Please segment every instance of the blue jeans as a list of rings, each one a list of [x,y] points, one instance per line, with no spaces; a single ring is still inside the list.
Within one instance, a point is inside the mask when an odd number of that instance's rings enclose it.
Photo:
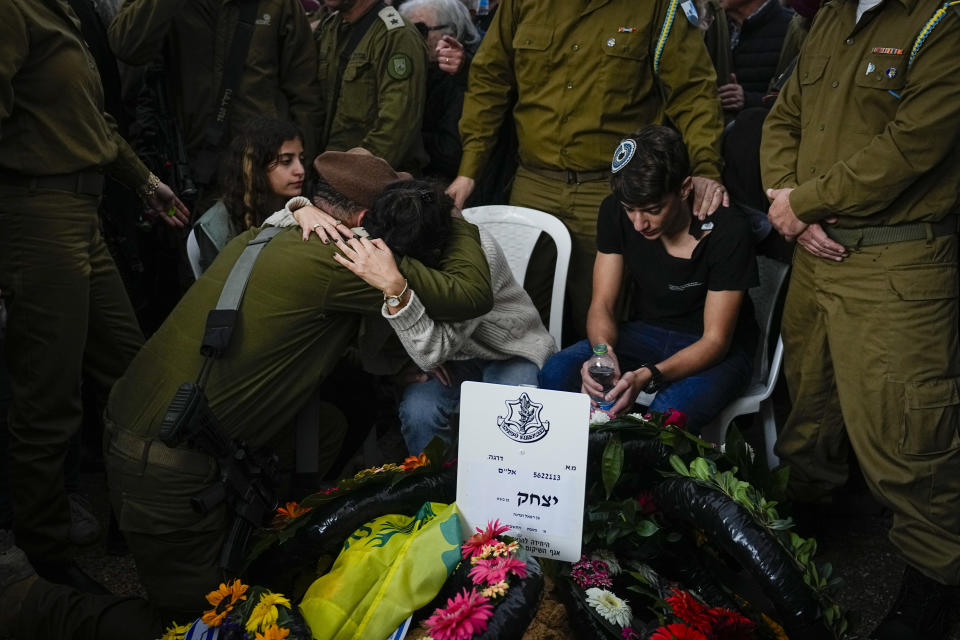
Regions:
[[[750,381],[752,372],[752,357],[741,347],[733,345],[724,359],[711,367],[686,378],[669,383],[657,393],[649,409],[662,412],[671,408],[684,412],[687,417],[687,428],[696,435],[727,405],[743,393]],[[615,350],[622,371],[636,369],[646,363],[658,363],[698,340],[699,336],[668,330],[639,321],[620,324],[619,336]],[[552,356],[545,364],[541,372],[540,388],[567,391],[579,391],[581,387],[581,368],[583,363],[592,356],[592,345],[584,339]]]
[[[418,455],[434,436],[439,436],[449,443],[453,441],[456,435],[449,419],[459,408],[461,382],[472,381],[509,385],[537,385],[539,368],[532,362],[518,356],[506,360],[497,361],[478,359],[445,362],[444,366],[451,376],[451,386],[446,386],[434,377],[424,382],[414,383],[405,388],[399,406],[399,413],[402,434],[410,455]]]

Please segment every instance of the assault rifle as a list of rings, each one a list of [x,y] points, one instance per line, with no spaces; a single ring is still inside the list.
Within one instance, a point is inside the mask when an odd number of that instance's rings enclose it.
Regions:
[[[220,482],[191,498],[191,505],[195,512],[204,514],[225,501],[235,516],[221,551],[219,566],[231,574],[237,574],[243,567],[246,549],[253,530],[263,525],[267,517],[275,511],[278,501],[273,488],[277,474],[278,458],[265,450],[250,451],[244,442],[229,439],[220,427],[216,418],[209,408],[204,392],[197,384],[188,382],[181,385],[169,406],[159,432],[159,438],[163,443],[172,448],[184,443],[215,458],[220,472]]]

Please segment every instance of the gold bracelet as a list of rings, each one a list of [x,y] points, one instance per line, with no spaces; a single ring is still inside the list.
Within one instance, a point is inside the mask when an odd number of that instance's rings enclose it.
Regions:
[[[148,203],[156,194],[159,189],[161,182],[159,178],[151,172],[145,184],[138,188],[138,194],[144,203]]]

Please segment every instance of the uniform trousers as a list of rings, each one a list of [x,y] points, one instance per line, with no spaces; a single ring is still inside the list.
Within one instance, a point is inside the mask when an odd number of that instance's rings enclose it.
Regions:
[[[815,499],[846,482],[848,446],[852,446],[870,490],[895,513],[889,537],[911,566],[943,584],[960,584],[960,353],[958,349],[958,241],[955,235],[928,239],[860,248],[840,263],[816,258],[797,250],[781,326],[785,350],[784,363],[793,409],[776,443],[776,452],[791,468],[791,491],[797,498]]]
[[[144,342],[131,305],[99,229],[98,197],[15,187],[0,187],[0,283],[9,315],[4,354],[11,385],[8,468],[17,542],[32,560],[54,562],[68,559],[70,512],[64,488],[64,464],[69,442],[81,425],[82,409],[80,389],[81,373],[86,373],[101,389],[110,389]]]
[[[564,338],[564,345],[586,336],[586,315],[591,301],[593,268],[596,252],[596,229],[598,209],[604,198],[610,194],[609,181],[604,179],[577,184],[545,177],[520,166],[515,177],[510,197],[510,205],[527,207],[547,212],[559,218],[571,234],[572,246],[566,291],[565,333],[574,339]],[[545,233],[537,243],[531,258],[525,278],[524,285],[545,324],[549,326],[549,315],[556,254],[556,247]]]

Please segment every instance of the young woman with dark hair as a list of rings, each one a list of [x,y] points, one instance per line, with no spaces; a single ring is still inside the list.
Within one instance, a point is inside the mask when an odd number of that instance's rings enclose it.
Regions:
[[[221,169],[222,198],[202,215],[195,225],[201,256],[201,266],[205,271],[228,241],[244,230],[262,225],[266,218],[275,211],[282,208],[290,198],[301,194],[305,173],[303,161],[302,133],[294,123],[263,117],[249,119],[233,140]]]
[[[693,191],[688,154],[680,134],[666,127],[650,126],[622,141],[614,154],[611,183],[613,193],[600,206],[597,227],[597,255],[593,277],[593,295],[587,318],[587,339],[563,350],[545,363],[540,377],[542,388],[583,392],[612,403],[612,415],[631,410],[640,391],[657,392],[651,410],[677,409],[687,414],[688,428],[697,433],[749,384],[757,330],[746,290],[759,282],[749,225],[743,217],[723,207],[702,222],[692,214]],[[605,344],[617,365],[612,388],[605,389],[590,377],[585,364],[597,344]],[[635,303],[630,322],[617,325],[615,310],[625,272],[633,278]]]

